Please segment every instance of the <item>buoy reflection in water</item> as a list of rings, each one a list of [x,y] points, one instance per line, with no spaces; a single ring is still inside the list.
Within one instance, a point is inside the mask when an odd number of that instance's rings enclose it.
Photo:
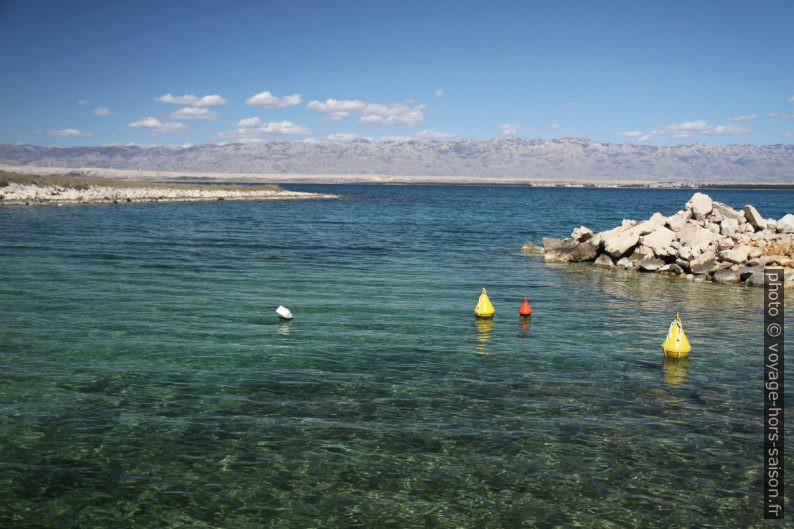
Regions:
[[[666,385],[672,388],[678,387],[684,384],[686,381],[687,372],[689,367],[689,359],[687,358],[676,359],[674,358],[664,357],[662,366]]]
[[[288,336],[290,333],[292,322],[291,320],[285,320],[280,323],[277,330],[278,334],[285,336]]]
[[[519,323],[519,337],[528,337],[531,327],[531,318],[521,316]]]
[[[490,340],[493,328],[493,319],[484,319],[478,318],[474,320],[478,332],[477,345],[476,350],[477,354],[485,355],[489,354],[487,347],[487,342]]]

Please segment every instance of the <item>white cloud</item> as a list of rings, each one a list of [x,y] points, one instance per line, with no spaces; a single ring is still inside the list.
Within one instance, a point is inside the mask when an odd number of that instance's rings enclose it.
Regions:
[[[222,106],[228,102],[221,96],[216,94],[202,96],[193,106],[203,107]]]
[[[780,120],[789,120],[794,119],[794,112],[776,113],[778,112],[771,112],[766,114],[767,117]]]
[[[715,126],[711,125],[705,120],[698,120],[683,123],[667,125],[654,128],[649,134],[655,135],[670,134],[675,138],[687,138],[696,135],[710,135],[741,134],[750,132],[750,129],[736,125],[719,125]]]
[[[424,117],[423,112],[426,108],[425,104],[413,105],[413,101],[396,102],[385,105],[358,100],[345,100],[327,99],[323,102],[314,100],[307,104],[307,108],[313,110],[327,113],[330,120],[338,120],[354,113],[359,115],[358,122],[369,125],[398,125],[413,126],[423,121]]]
[[[397,136],[390,136],[382,137],[381,140],[386,141],[408,141],[412,140],[429,141],[440,141],[454,138],[454,135],[449,133],[438,131],[428,130],[424,130],[413,134]]]
[[[677,139],[689,138],[696,135],[701,135],[712,136],[734,134],[745,134],[751,131],[749,128],[734,124],[726,125],[712,125],[704,120],[696,120],[677,124],[673,124],[656,127],[649,132],[645,132],[636,130],[620,132],[618,134],[626,137],[635,138],[641,142],[648,141],[659,135],[670,135]],[[736,121],[749,121],[755,117],[745,116],[741,116],[744,120],[733,120]]]
[[[264,123],[257,117],[240,120],[233,131],[220,132],[216,137],[222,139],[233,139],[239,142],[256,142],[266,140],[268,136],[279,135],[289,135],[308,136],[312,133],[308,128],[301,125],[298,125],[286,120],[282,121]]]
[[[270,91],[263,91],[251,97],[246,100],[246,105],[251,106],[259,106],[269,108],[283,108],[298,105],[302,103],[302,97],[300,94],[296,94],[280,97],[274,96]]]
[[[560,124],[558,123],[553,123],[549,126],[554,129],[558,129],[560,128]]]
[[[87,105],[91,102],[88,100],[82,99],[84,100],[80,100],[76,103],[79,105]]]
[[[733,114],[726,117],[730,121],[748,122],[755,120],[757,116],[756,114],[750,114],[746,115],[738,114]]]
[[[438,97],[441,97],[445,96],[445,92],[443,89],[439,88],[440,89],[435,90],[434,95]]]
[[[498,127],[502,130],[502,134],[511,136],[516,134],[519,129],[524,126],[520,124],[499,124]]]
[[[132,128],[142,128],[150,130],[153,133],[160,134],[164,134],[181,132],[187,129],[187,126],[181,123],[175,122],[162,122],[158,119],[153,117],[145,117],[129,123],[128,126]]]
[[[361,138],[362,138],[360,135],[353,133],[332,133],[327,136],[326,139],[333,142],[346,142]],[[365,139],[371,140],[371,138],[364,138]]]
[[[261,125],[261,120],[257,116],[252,118],[245,118],[239,121],[236,126],[242,128],[246,128],[255,127]]]
[[[784,133],[785,137],[790,138],[794,138],[794,132],[788,132]]]
[[[194,107],[208,107],[225,105],[228,102],[221,96],[216,94],[208,95],[199,98],[192,94],[188,94],[180,96],[174,96],[168,93],[155,99],[156,101],[169,104],[186,105]]]
[[[789,102],[790,102],[794,103],[794,95],[793,95],[787,98],[788,103]]]
[[[217,113],[207,108],[191,107],[186,107],[171,113],[171,117],[175,119],[190,120],[214,120],[218,118]]]
[[[51,130],[46,133],[51,136],[67,138],[68,137],[89,137],[93,136],[93,133],[81,131],[77,129],[71,128],[65,128],[67,129]]]
[[[582,107],[583,105],[583,103],[578,101],[572,101],[568,103],[568,106],[573,107]]]
[[[98,116],[107,116],[111,114],[111,112],[109,108],[105,107],[101,107],[94,109],[91,113]]]

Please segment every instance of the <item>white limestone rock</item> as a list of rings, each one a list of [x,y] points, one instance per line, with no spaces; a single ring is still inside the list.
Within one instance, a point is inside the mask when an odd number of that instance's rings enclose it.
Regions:
[[[650,248],[654,252],[656,256],[670,255],[670,251],[666,251],[675,239],[676,233],[660,224],[650,233],[641,237],[639,243]]]
[[[776,222],[776,228],[778,232],[785,233],[794,233],[794,214],[787,214],[777,221]]]
[[[714,200],[713,205],[714,211],[719,213],[723,218],[723,220],[727,219],[731,219],[735,220],[740,223],[744,223],[746,220],[743,212],[737,211],[731,207],[725,204],[715,201]]]
[[[680,211],[675,214],[667,218],[666,225],[668,228],[675,232],[679,231],[684,225],[688,219],[688,214],[682,211]]]
[[[583,242],[593,237],[593,231],[585,226],[581,226],[574,229],[571,234],[571,238],[579,242]]]
[[[697,192],[689,200],[686,205],[687,209],[690,209],[695,219],[700,220],[704,219],[711,211],[713,207],[712,199],[708,195]]]
[[[756,208],[751,205],[746,205],[743,209],[744,214],[747,221],[750,224],[757,230],[762,229],[766,227],[766,222],[764,218],[759,213]]]
[[[750,249],[746,246],[742,245],[733,249],[723,250],[719,252],[719,256],[721,260],[730,262],[735,264],[739,264],[743,263],[747,260],[750,253]]]

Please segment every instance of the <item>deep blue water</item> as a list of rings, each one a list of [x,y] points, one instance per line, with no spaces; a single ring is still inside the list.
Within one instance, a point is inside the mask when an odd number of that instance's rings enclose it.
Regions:
[[[566,234],[582,223],[598,231],[660,211],[668,216],[684,206],[693,190],[584,189],[442,186],[285,186],[291,189],[343,193],[338,200],[0,207],[0,527],[653,527],[760,527],[762,519],[762,291],[700,283],[581,265],[546,265],[540,257],[519,254],[522,243]],[[794,191],[708,190],[710,196],[739,208],[749,202],[772,219],[794,210]],[[659,345],[675,312],[680,311],[694,351],[687,362],[663,362]],[[481,288],[486,286],[498,313],[492,321],[475,321],[472,311]],[[536,311],[529,323],[520,322],[516,309],[526,295]],[[294,311],[295,321],[281,324],[273,311],[281,303]]]

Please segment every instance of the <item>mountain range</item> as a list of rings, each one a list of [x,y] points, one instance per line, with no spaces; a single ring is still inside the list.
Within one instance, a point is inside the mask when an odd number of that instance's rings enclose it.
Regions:
[[[358,139],[347,142],[276,142],[175,147],[107,146],[62,148],[27,145],[0,145],[0,164],[80,168],[86,167],[129,170],[186,172],[351,175],[369,174],[403,176],[442,177],[447,181],[454,181],[454,177],[474,177],[486,180],[573,182],[654,182],[715,184],[748,183],[761,184],[794,183],[794,144],[717,146],[700,143],[671,146],[656,146],[633,144],[613,144],[578,138],[546,139],[500,139],[486,140],[465,139],[438,141],[374,141]]]

